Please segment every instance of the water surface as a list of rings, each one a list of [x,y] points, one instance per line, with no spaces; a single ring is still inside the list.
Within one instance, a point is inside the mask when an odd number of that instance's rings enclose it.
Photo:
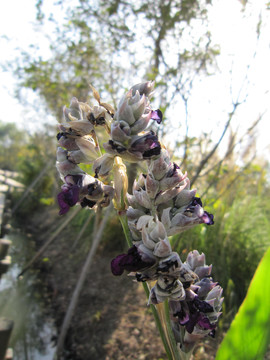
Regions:
[[[52,340],[55,334],[53,322],[48,313],[46,306],[46,290],[38,278],[37,270],[30,270],[21,278],[17,278],[27,260],[29,260],[34,253],[34,245],[32,239],[16,230],[12,230],[7,238],[13,242],[9,252],[12,258],[12,264],[7,274],[3,275],[0,284],[0,317],[5,317],[14,321],[14,326],[9,346],[13,349],[14,356],[14,360],[49,360],[53,359],[54,347]]]

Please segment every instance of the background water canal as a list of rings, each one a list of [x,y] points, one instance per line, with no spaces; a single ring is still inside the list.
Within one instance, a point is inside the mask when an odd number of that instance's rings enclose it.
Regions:
[[[17,278],[26,261],[29,260],[34,252],[33,243],[30,236],[23,234],[18,230],[13,229],[7,237],[13,242],[9,252],[12,258],[12,264],[9,269],[8,273],[3,276],[0,285],[0,317],[5,317],[14,321],[14,326],[9,347],[13,348],[14,360],[48,360],[53,358],[54,350],[54,345],[52,341],[55,335],[53,322],[48,313],[46,306],[46,290],[39,279],[37,271],[32,269],[25,273],[23,277]]]

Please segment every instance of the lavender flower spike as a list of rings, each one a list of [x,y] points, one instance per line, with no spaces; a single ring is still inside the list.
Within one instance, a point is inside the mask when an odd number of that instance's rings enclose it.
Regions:
[[[183,352],[189,353],[197,342],[207,335],[213,336],[221,313],[223,299],[221,286],[211,278],[212,265],[207,265],[204,254],[195,250],[189,253],[185,262],[173,251],[169,237],[201,224],[212,225],[214,221],[213,215],[204,210],[201,199],[196,194],[196,189],[190,189],[190,182],[186,172],[182,172],[178,165],[172,161],[169,153],[161,143],[155,130],[162,121],[162,111],[151,109],[150,100],[153,94],[154,82],[148,81],[134,85],[120,100],[116,111],[108,104],[101,102],[99,92],[90,86],[98,105],[92,107],[73,98],[69,107],[63,110],[64,122],[59,125],[57,160],[56,165],[63,183],[61,190],[57,197],[61,215],[66,213],[70,208],[76,205],[88,208],[98,208],[108,206],[112,200],[119,216],[129,244],[133,244],[126,252],[118,255],[111,262],[111,271],[116,276],[121,276],[126,270],[136,282],[147,282],[150,291],[148,303],[161,310],[163,302],[169,303],[157,314],[166,313],[166,323],[161,315],[158,320],[161,332],[171,325],[173,331],[167,331],[165,336],[167,344],[168,356],[174,357],[180,347]],[[132,193],[128,194],[128,178],[124,161],[136,163],[146,160],[145,173],[141,173],[133,185]],[[98,125],[105,128],[109,138],[100,150],[95,130]],[[90,167],[92,175],[81,169],[78,164],[94,164]],[[107,183],[100,181],[104,176]]]

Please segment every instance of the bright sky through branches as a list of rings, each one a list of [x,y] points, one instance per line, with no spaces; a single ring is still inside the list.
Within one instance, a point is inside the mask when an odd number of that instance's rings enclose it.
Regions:
[[[214,74],[207,78],[202,78],[194,84],[193,93],[188,105],[189,135],[195,136],[203,132],[212,132],[214,137],[219,136],[228,113],[232,108],[232,101],[236,100],[241,89],[239,101],[246,101],[238,110],[233,125],[240,133],[254,122],[258,116],[264,114],[259,128],[260,132],[258,142],[258,149],[265,154],[265,148],[269,149],[268,130],[270,99],[270,74],[269,70],[270,56],[270,11],[266,9],[266,1],[260,0],[255,0],[248,2],[245,13],[239,0],[214,0],[212,8],[209,13],[210,25],[214,44],[220,44],[221,54],[217,60],[219,69]],[[18,0],[11,0],[0,4],[0,41],[1,45],[0,60],[2,64],[7,61],[12,61],[17,54],[16,47],[23,48],[27,51],[31,43],[39,44],[41,56],[49,53],[49,44],[44,34],[40,33],[33,28],[36,13],[35,0],[22,1]],[[0,97],[2,105],[0,119],[5,122],[14,121],[29,130],[35,128],[38,116],[36,111],[20,105],[13,95],[15,80],[12,75],[1,71]],[[45,9],[55,13],[61,9],[53,5],[54,0],[48,0],[44,2]],[[30,91],[25,91],[26,96],[30,98],[30,102],[35,101],[38,109],[39,98]],[[258,40],[256,30],[261,19],[260,36]],[[184,111],[180,108],[178,119]],[[50,33],[51,29],[47,27],[46,32]],[[176,111],[172,109],[175,113],[167,116],[175,116]],[[179,129],[184,132],[184,125]],[[40,119],[41,124],[45,119]]]

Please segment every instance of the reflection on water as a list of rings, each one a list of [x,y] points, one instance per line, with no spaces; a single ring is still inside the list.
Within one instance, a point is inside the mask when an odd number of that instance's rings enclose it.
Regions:
[[[0,283],[0,316],[5,317],[14,321],[14,326],[10,343],[10,346],[13,350],[14,356],[14,360],[50,360],[53,358],[54,350],[51,339],[54,334],[53,322],[45,314],[45,306],[42,285],[38,282],[37,277],[34,271],[28,271],[21,279],[16,279],[25,261],[31,257],[33,250],[33,243],[25,236],[14,231],[7,236],[12,242],[12,246],[8,254],[12,256],[12,265],[7,274],[4,275]]]

